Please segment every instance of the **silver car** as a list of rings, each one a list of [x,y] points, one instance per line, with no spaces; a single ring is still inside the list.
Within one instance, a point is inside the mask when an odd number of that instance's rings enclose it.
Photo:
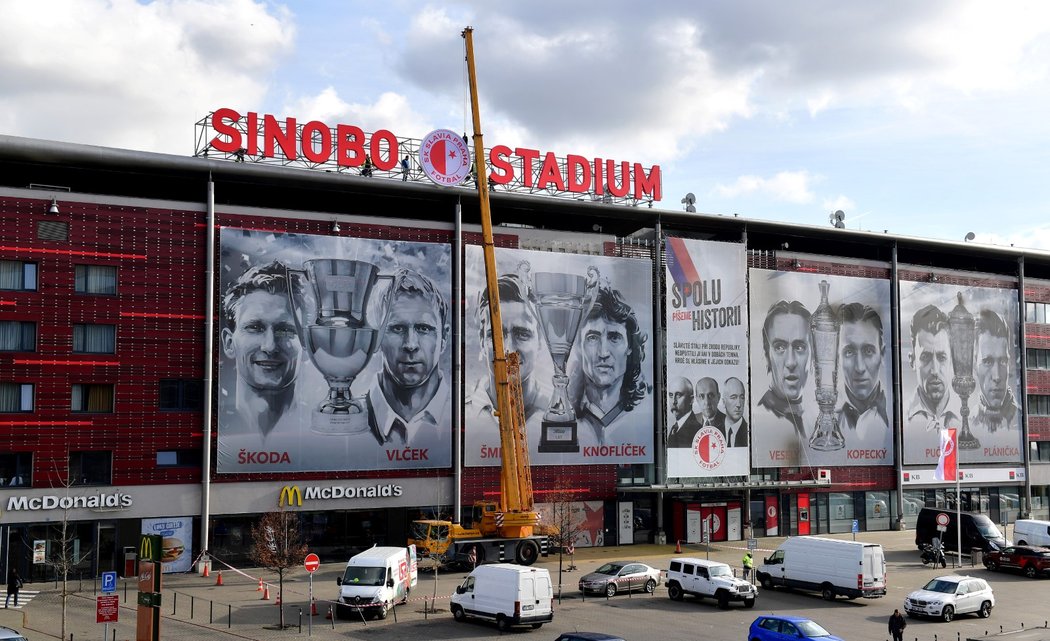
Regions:
[[[643,591],[647,593],[652,593],[660,582],[661,576],[660,570],[639,562],[623,561],[615,561],[606,563],[593,572],[581,577],[579,584],[580,591],[585,593],[592,592],[603,593],[608,597],[615,596],[618,592]]]

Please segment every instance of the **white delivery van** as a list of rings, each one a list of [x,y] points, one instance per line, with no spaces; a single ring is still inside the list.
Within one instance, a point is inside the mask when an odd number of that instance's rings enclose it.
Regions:
[[[336,610],[337,617],[347,617],[356,610],[362,614],[371,614],[381,619],[385,618],[392,607],[407,600],[411,589],[417,584],[417,560],[415,546],[406,547],[373,547],[356,555],[349,560],[342,577],[336,579],[340,592]]]
[[[475,568],[457,589],[451,600],[451,611],[456,621],[465,621],[469,616],[495,621],[500,630],[508,630],[511,626],[528,625],[537,628],[553,619],[553,586],[547,569],[501,563],[481,565]]]
[[[766,588],[781,586],[822,592],[823,599],[832,600],[840,594],[852,599],[859,597],[871,598],[885,596],[886,590],[885,556],[881,545],[877,544],[810,536],[790,537],[783,542],[772,555],[756,568],[756,576],[761,585]]]
[[[1050,521],[1025,519],[1015,521],[1014,528],[1014,539],[1018,545],[1041,546],[1050,546]]]

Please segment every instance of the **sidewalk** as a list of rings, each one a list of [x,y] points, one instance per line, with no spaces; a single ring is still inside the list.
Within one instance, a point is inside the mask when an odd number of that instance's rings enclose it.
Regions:
[[[218,562],[208,578],[192,573],[163,576],[162,639],[197,639],[204,636],[265,640],[283,638],[297,630],[278,631],[277,582],[275,574],[256,568],[241,568],[237,571],[223,570],[223,586],[217,586]],[[681,553],[676,553],[676,545],[645,544],[576,549],[572,561],[578,569],[570,573],[570,556],[560,557],[563,589],[574,593],[577,579],[607,560],[636,560],[664,569],[673,556],[695,556],[724,562],[739,570],[747,541],[731,541],[710,544],[682,543]],[[61,596],[54,583],[38,583],[25,586],[40,592],[20,610],[0,610],[0,623],[23,631],[33,640],[61,637]],[[395,609],[390,616],[403,622],[450,617],[447,601],[466,571],[440,571],[437,577],[430,573],[421,573],[409,603]],[[345,566],[345,559],[323,563],[313,578],[313,588],[319,614],[313,617],[312,636],[322,641],[346,639],[348,633],[361,633],[375,625],[372,621],[338,620],[334,624],[324,616],[338,591],[335,581]],[[66,641],[72,633],[74,641],[102,638],[104,626],[95,622],[95,583],[72,581],[69,588],[76,591],[67,598]],[[284,581],[284,604],[286,623],[297,626],[302,608],[302,634],[306,636],[310,610],[308,573],[298,567]],[[917,563],[913,531],[858,533],[857,540],[882,544],[889,563]],[[120,600],[119,623],[110,625],[110,641],[135,639],[136,582],[122,579],[117,583]],[[776,548],[784,537],[759,538],[756,560]],[[539,560],[538,565],[547,568],[558,585],[559,557],[558,553]],[[270,600],[263,600],[264,592],[258,591],[260,577],[268,585]],[[852,534],[834,534],[828,536],[850,540]]]

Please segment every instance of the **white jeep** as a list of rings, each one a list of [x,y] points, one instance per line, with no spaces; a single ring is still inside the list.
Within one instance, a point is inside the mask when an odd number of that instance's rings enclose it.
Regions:
[[[757,595],[757,588],[744,579],[735,577],[732,568],[724,563],[693,558],[674,558],[670,561],[666,582],[669,597],[673,600],[682,600],[686,594],[691,594],[700,599],[706,596],[716,599],[719,607],[726,609],[731,601],[742,601],[745,608],[753,608]]]

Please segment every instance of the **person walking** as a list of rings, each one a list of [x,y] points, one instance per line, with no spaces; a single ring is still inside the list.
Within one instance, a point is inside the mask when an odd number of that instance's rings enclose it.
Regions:
[[[892,635],[893,641],[903,641],[903,636],[907,623],[905,618],[899,611],[899,609],[895,609],[888,622],[888,632]]]
[[[753,568],[754,568],[752,555],[750,551],[746,551],[742,560],[744,579],[748,581],[752,581]]]
[[[14,605],[16,609],[18,606],[18,595],[19,591],[22,586],[22,581],[16,569],[12,568],[10,571],[7,583],[7,594],[5,600],[5,609],[7,609],[12,596],[14,597]]]

